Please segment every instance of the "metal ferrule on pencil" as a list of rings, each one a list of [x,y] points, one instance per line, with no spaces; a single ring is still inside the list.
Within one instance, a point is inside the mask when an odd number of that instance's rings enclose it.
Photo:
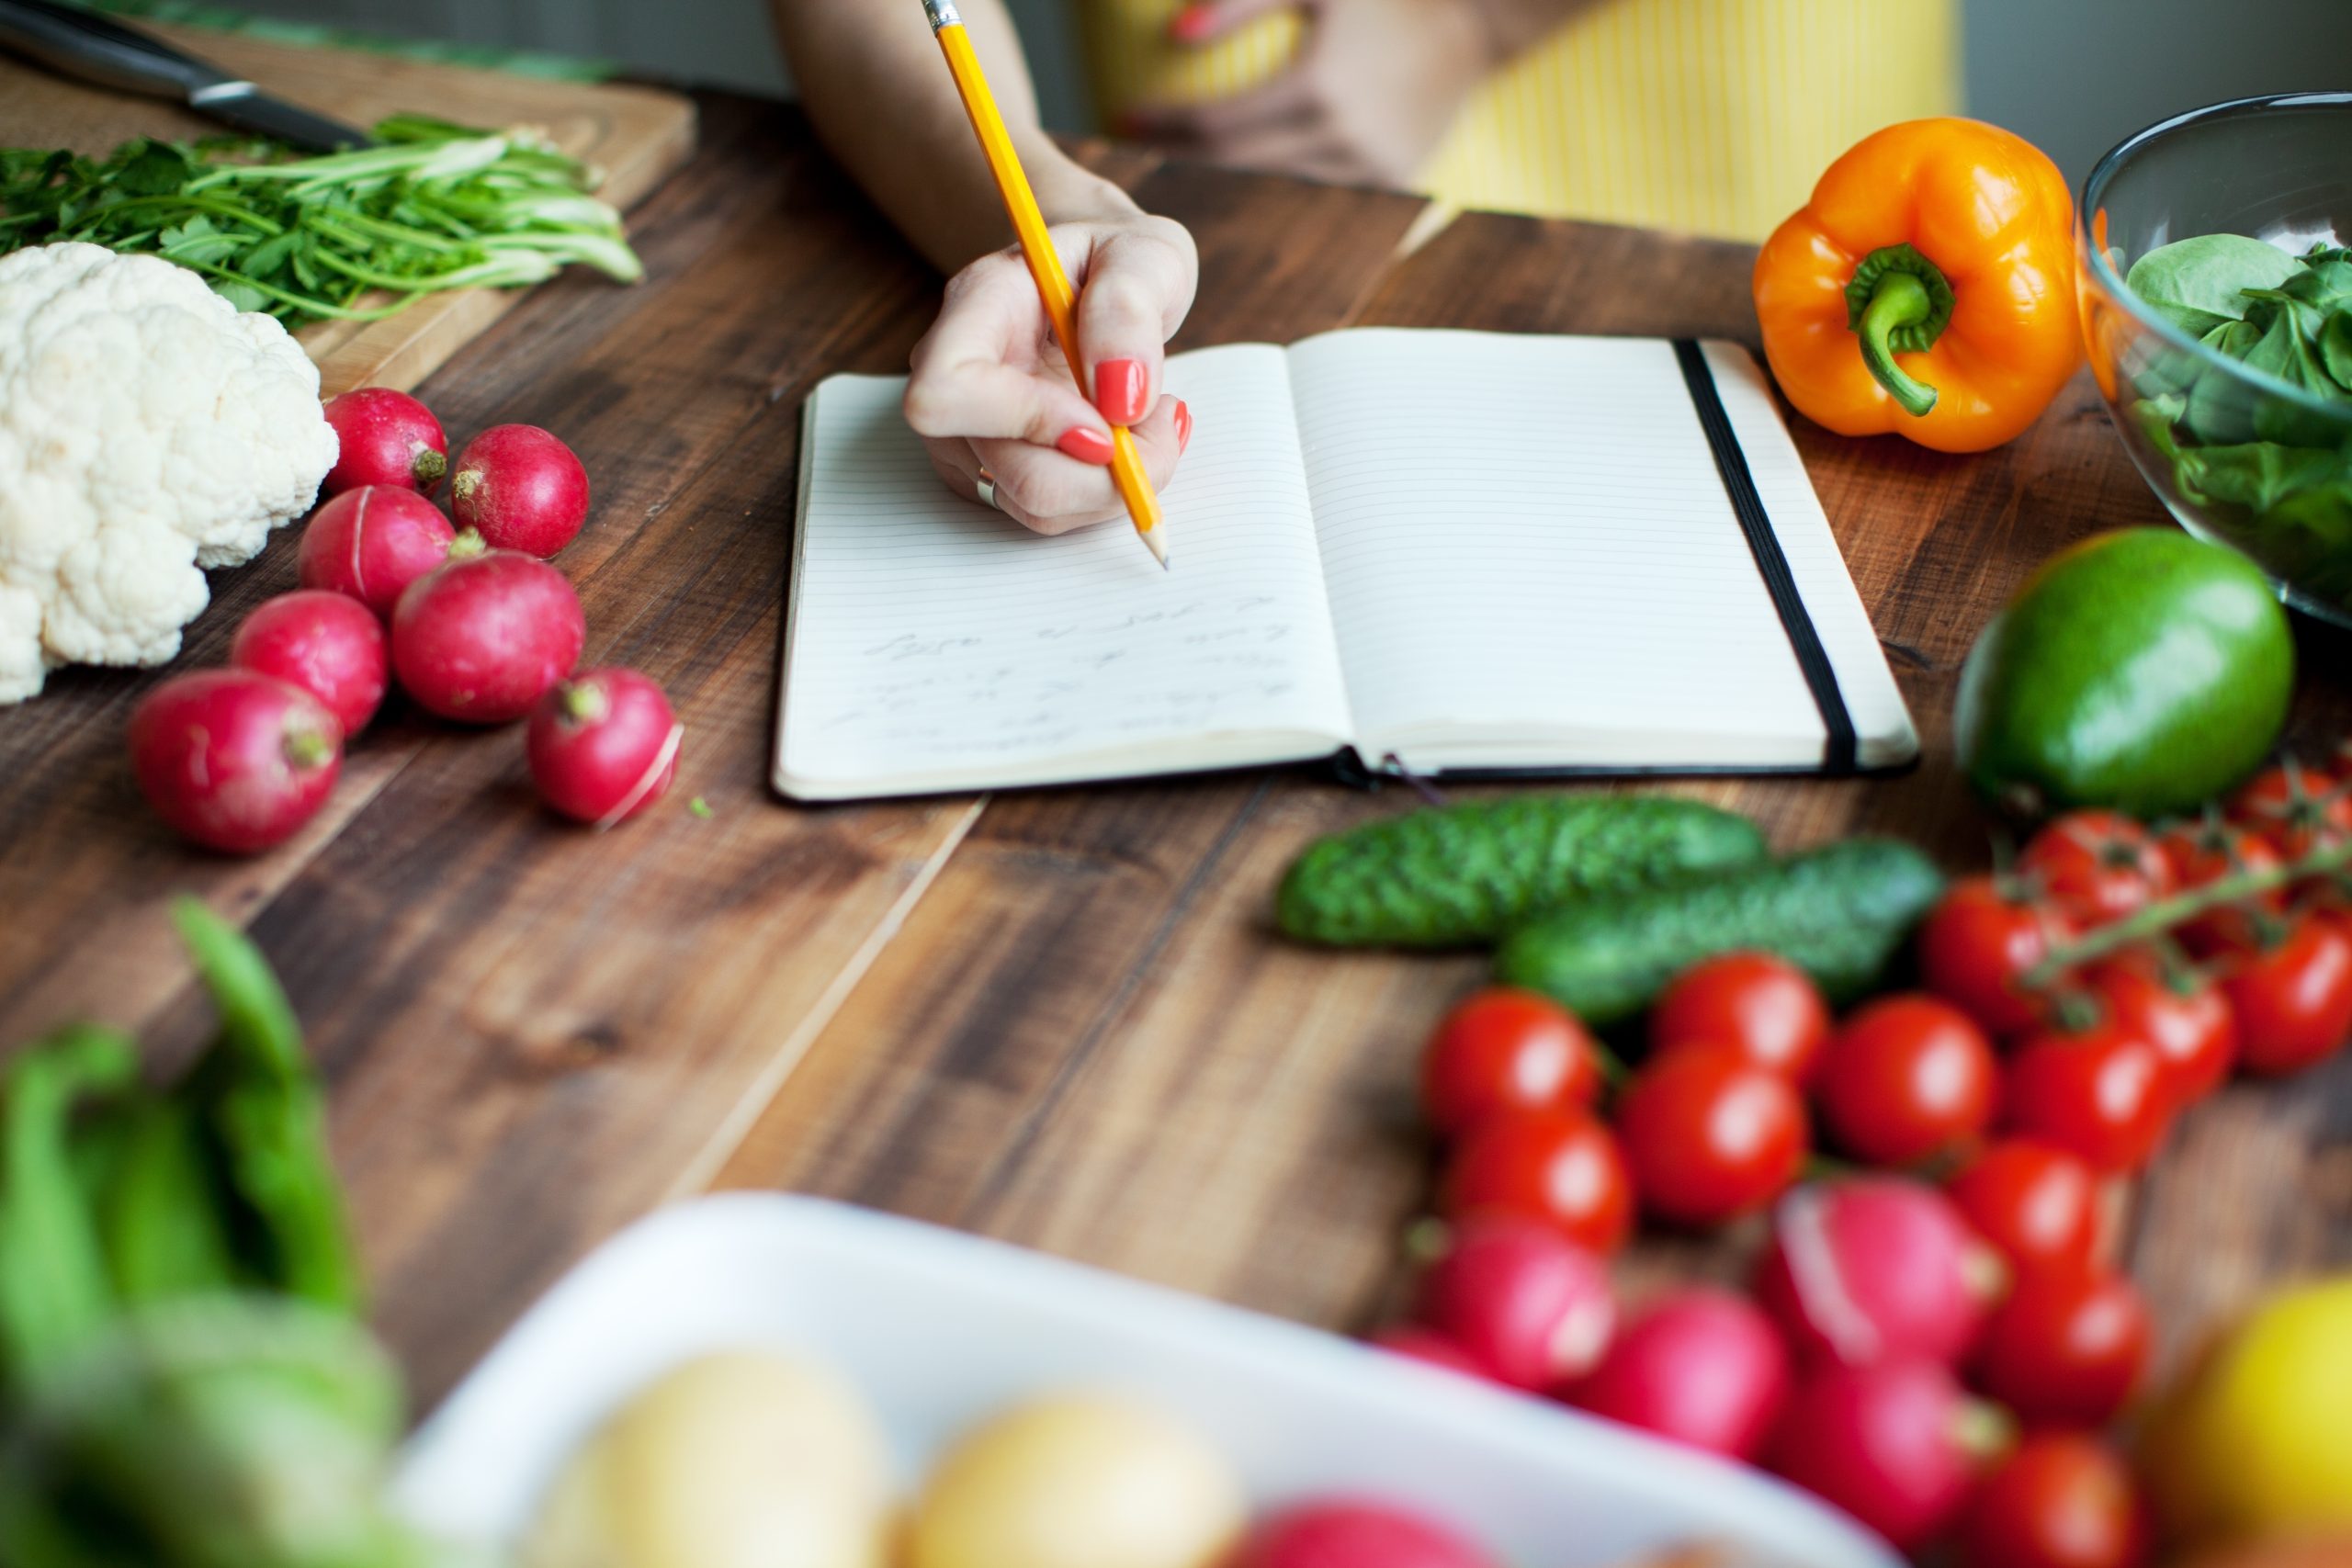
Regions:
[[[924,7],[931,26],[935,32],[947,27],[963,25],[953,0],[924,0]]]

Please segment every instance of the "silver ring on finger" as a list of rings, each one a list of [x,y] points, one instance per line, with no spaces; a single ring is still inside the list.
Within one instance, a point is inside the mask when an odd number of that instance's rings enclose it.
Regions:
[[[1002,507],[998,498],[996,479],[984,465],[978,470],[976,481],[977,500],[983,505],[1001,511]]]

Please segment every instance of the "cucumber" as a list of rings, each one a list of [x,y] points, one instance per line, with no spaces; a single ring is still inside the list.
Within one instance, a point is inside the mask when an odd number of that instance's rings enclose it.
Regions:
[[[1775,863],[1759,864],[1683,884],[1579,901],[1518,931],[1503,947],[1496,963],[1498,980],[1546,993],[1598,1028],[1638,1014],[1679,974],[1702,959],[1730,951],[1755,950],[1777,953],[1806,970],[1834,1001],[1859,997],[1879,980],[1904,939],[1940,897],[1944,879],[1925,855],[1910,845],[1883,840],[1854,840]]]
[[[1705,805],[1661,797],[1558,795],[1528,796],[1419,811],[1320,840],[1292,865],[1277,894],[1276,920],[1283,932],[1300,941],[1340,946],[1446,947],[1492,942],[1548,908],[1590,895],[1620,893],[1699,874],[1756,863],[1766,853],[1761,834],[1748,819]]]

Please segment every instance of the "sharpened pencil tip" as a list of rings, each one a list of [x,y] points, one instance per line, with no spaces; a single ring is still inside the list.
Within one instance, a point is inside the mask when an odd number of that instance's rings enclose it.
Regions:
[[[1156,525],[1138,533],[1139,537],[1164,570],[1169,568],[1170,556],[1159,528]]]

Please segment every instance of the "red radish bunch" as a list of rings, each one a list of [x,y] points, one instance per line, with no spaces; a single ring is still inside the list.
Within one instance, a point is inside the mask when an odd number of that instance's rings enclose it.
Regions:
[[[339,438],[339,456],[322,482],[323,492],[333,495],[365,486],[388,485],[429,494],[447,471],[447,443],[440,423],[424,405],[404,393],[386,388],[363,388],[341,394],[324,404],[323,415]]]
[[[1295,1504],[1272,1516],[1251,1531],[1224,1568],[1494,1568],[1494,1559],[1430,1517],[1392,1504],[1338,1497]]]
[[[409,586],[396,605],[391,623],[393,667],[403,690],[423,707],[441,716],[481,725],[505,723],[524,716],[553,685],[575,670],[584,641],[586,626],[576,594],[561,573],[539,559],[513,551],[495,550],[449,562]]]
[[[1651,1304],[1619,1334],[1595,1371],[1566,1392],[1571,1403],[1592,1412],[1701,1449],[1736,1458],[1753,1458],[1766,1440],[1789,1394],[1792,1380],[1790,1354],[1771,1321],[1747,1299],[1723,1289],[1697,1288],[1668,1296]]]
[[[682,730],[660,685],[636,671],[612,668],[588,671],[552,687],[530,715],[526,741],[530,770],[542,798],[561,814],[606,828],[648,807],[662,796],[673,779]]]
[[[1945,1365],[1930,1359],[1896,1359],[1863,1366],[1826,1365],[1809,1375],[1794,1392],[1773,1437],[1768,1458],[1777,1472],[1841,1507],[1905,1551],[1923,1546],[1952,1525],[1980,1472],[2008,1442],[2008,1424],[1995,1408],[1972,1401]]]
[[[211,670],[175,675],[151,691],[137,705],[129,727],[129,745],[134,772],[142,793],[165,822],[195,843],[230,853],[254,853],[288,839],[324,804],[340,772],[342,732],[333,714],[311,694],[289,682],[248,670]]]
[[[385,695],[390,677],[389,646],[382,626],[365,605],[344,594],[305,589],[267,601],[248,615],[232,637],[230,664],[284,680],[311,694],[336,717],[343,736],[356,736],[373,717]]]
[[[583,467],[567,446],[544,430],[523,424],[503,424],[485,429],[465,446],[451,474],[451,510],[460,524],[476,530],[492,548],[516,550],[546,559],[577,536],[589,512],[589,484]]]
[[[1458,1226],[1423,1276],[1416,1314],[1421,1323],[1449,1339],[1491,1378],[1516,1387],[1541,1391],[1580,1377],[1599,1360],[1615,1328],[1615,1302],[1600,1259],[1534,1222],[1499,1216],[1473,1219]]]
[[[424,494],[440,476],[446,441],[432,413],[405,394],[372,388],[338,397],[325,410],[341,440],[341,457],[297,551],[301,589],[260,604],[235,631],[228,670],[177,676],[152,691],[134,714],[129,737],[135,773],[159,815],[194,842],[246,854],[280,843],[324,804],[339,770],[344,741],[373,719],[393,678],[421,707],[442,716],[489,725],[533,716],[526,746],[535,784],[556,811],[605,828],[647,809],[670,787],[683,731],[659,685],[635,671],[605,668],[570,681],[585,642],[585,617],[569,581],[541,559],[576,534],[586,511],[586,477],[570,450],[544,432],[512,424],[483,432],[463,454],[462,509],[497,536],[532,550],[488,549],[473,528],[459,534]]]
[[[386,620],[406,587],[447,560],[453,553],[479,553],[478,538],[458,546],[456,533],[434,503],[412,491],[387,485],[372,485],[344,492],[321,507],[306,526],[298,549],[298,573],[302,588],[334,592],[357,600]]]
[[[1951,1365],[1966,1350],[2007,1281],[1998,1257],[1970,1233],[1951,1202],[1933,1188],[1900,1177],[1866,1177],[1799,1188],[1781,1201],[1755,1283],[1756,1293],[1804,1359],[1861,1365],[1899,1359],[1921,1359]]]

